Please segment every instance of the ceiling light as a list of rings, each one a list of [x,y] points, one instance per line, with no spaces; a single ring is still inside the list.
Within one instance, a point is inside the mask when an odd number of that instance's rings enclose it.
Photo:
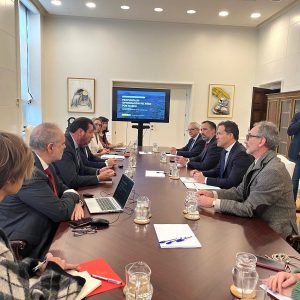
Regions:
[[[196,10],[187,10],[187,13],[190,14],[195,14],[196,12]]]
[[[126,5],[122,5],[121,8],[121,9],[125,10],[129,10],[130,8],[130,7]]]
[[[219,16],[224,17],[228,16],[229,14],[229,12],[227,11],[220,11],[219,14]]]
[[[163,8],[154,8],[154,11],[158,12],[162,12],[163,10]]]
[[[256,19],[254,18],[258,18],[262,15],[258,12],[254,12],[256,13],[252,13],[250,16],[250,17]]]
[[[63,3],[59,0],[52,0],[51,3],[52,4],[58,6],[59,6]]]
[[[86,2],[86,4],[85,5],[90,8],[95,8],[96,6],[97,5],[93,2]]]

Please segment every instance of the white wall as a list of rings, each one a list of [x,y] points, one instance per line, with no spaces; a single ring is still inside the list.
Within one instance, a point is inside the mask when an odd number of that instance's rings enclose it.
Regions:
[[[274,20],[269,22],[258,29],[258,47],[257,64],[256,81],[257,85],[265,84],[271,82],[278,81],[282,81],[282,92],[298,90],[300,89],[300,78],[299,74],[300,66],[300,3],[294,6],[286,13]]]
[[[67,114],[67,77],[87,77],[96,79],[96,115],[105,115],[111,118],[111,86],[113,80],[127,81],[164,82],[185,82],[194,83],[192,89],[192,107],[190,119],[199,121],[207,119],[207,109],[208,87],[210,83],[236,84],[234,112],[234,119],[239,125],[243,136],[246,132],[249,125],[253,83],[254,83],[256,52],[256,36],[255,29],[241,28],[148,22],[122,21],[85,18],[63,17],[45,17],[43,43],[44,71],[44,121],[55,121],[64,129],[66,125],[66,119],[73,114]]]

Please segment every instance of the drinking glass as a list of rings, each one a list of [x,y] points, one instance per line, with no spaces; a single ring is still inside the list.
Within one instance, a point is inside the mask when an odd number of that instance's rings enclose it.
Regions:
[[[171,175],[170,177],[171,179],[175,179],[175,180],[179,179],[179,170],[176,165],[175,163],[171,171]]]
[[[128,270],[128,282],[125,294],[126,296],[126,300],[151,300],[153,292],[153,288],[150,282],[151,270],[149,266],[144,262],[136,262],[132,264],[132,265]]]
[[[130,166],[128,166],[124,172],[124,174],[128,176],[128,177],[132,179],[134,175],[134,173],[135,173],[133,168]]]
[[[137,202],[135,210],[135,221],[141,222],[139,221],[145,222],[149,221],[150,215],[150,199],[146,196],[139,196],[137,200]]]
[[[133,155],[132,154],[129,158],[129,166],[133,168],[136,168],[136,157]]]
[[[166,163],[167,161],[167,157],[166,152],[162,152],[160,156],[160,162],[162,163]]]
[[[159,147],[157,143],[155,143],[157,142],[153,143],[153,146],[152,151],[155,153],[159,152]]]

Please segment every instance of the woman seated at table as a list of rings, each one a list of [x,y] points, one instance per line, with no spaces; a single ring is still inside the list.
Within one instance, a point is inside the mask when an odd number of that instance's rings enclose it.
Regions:
[[[72,269],[78,269],[77,265],[68,264],[63,260],[48,253],[43,264],[35,270],[39,262],[35,259],[27,258],[18,262],[16,261],[8,240],[4,232],[0,228],[0,266],[1,270],[0,283],[0,299],[15,299],[19,300],[36,299],[75,299],[85,282],[85,279],[69,275],[63,270]],[[30,178],[33,170],[33,156],[31,151],[21,139],[15,135],[0,131],[0,202],[5,196],[17,193],[20,189],[24,180]],[[29,278],[39,274],[40,275],[37,281],[30,287]]]
[[[103,147],[107,149],[111,149],[124,146],[123,145],[123,143],[112,144],[110,143],[109,142],[106,136],[106,134],[108,131],[108,122],[109,120],[105,117],[101,116],[98,118],[101,122],[101,126],[102,128],[100,134],[100,140],[102,144]]]
[[[300,269],[298,269],[293,272],[295,273],[280,272],[263,280],[264,282],[268,287],[270,289],[274,292],[277,292],[282,295],[287,296],[292,298],[292,300],[300,300]]]
[[[104,148],[101,141],[102,139],[102,123],[100,119],[98,118],[94,118],[92,119],[94,126],[94,134],[92,139],[88,146],[89,146],[90,149],[93,155],[98,156],[109,153],[109,149],[108,148]]]

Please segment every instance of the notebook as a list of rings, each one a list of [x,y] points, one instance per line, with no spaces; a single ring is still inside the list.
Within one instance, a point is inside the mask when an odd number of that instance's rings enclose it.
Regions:
[[[104,213],[117,212],[121,212],[125,206],[131,192],[133,188],[134,184],[133,180],[123,174],[112,197],[87,198],[85,198],[85,202],[89,211],[91,214],[96,213]]]

